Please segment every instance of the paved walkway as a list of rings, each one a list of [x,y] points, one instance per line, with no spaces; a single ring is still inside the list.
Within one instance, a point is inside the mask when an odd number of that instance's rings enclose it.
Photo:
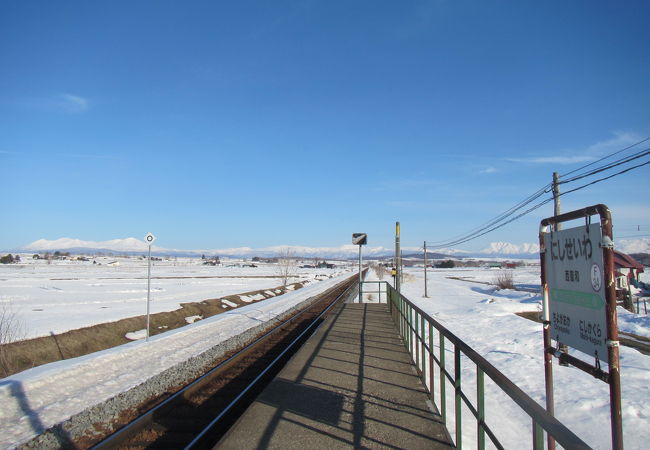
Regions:
[[[386,304],[343,304],[337,308],[289,362],[215,448],[224,449],[280,448],[284,449],[339,448],[451,448],[448,434],[438,415],[432,412],[432,406],[393,324]]]

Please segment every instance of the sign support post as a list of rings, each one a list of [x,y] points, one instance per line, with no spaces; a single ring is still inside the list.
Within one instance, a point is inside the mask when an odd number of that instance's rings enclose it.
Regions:
[[[352,243],[359,246],[359,292],[358,296],[359,300],[359,303],[362,303],[362,285],[363,281],[362,276],[362,246],[367,244],[367,233],[353,233],[352,238]]]
[[[359,245],[359,258],[358,262],[359,268],[359,303],[363,303],[362,298],[362,290],[363,292],[362,285],[362,281],[363,283],[362,276],[362,247],[363,246]]]
[[[612,434],[612,448],[623,450],[622,411],[620,374],[619,353],[619,341],[617,319],[616,302],[615,273],[613,245],[613,238],[611,214],[610,213],[603,224],[604,252],[604,268],[606,277],[607,303],[607,310],[609,326],[607,332],[607,339],[609,366],[610,410]]]
[[[400,237],[400,223],[396,221],[396,226],[395,249],[395,266],[396,270],[395,283],[395,290],[400,293],[401,287],[401,260]]]
[[[147,289],[147,299],[146,322],[146,341],[148,342],[150,334],[150,308],[151,274],[151,251],[152,243],[156,240],[155,236],[151,233],[147,233],[145,237],[145,241],[148,245],[148,273],[147,280],[148,278]]]
[[[623,449],[619,353],[613,250],[612,220],[609,208],[600,204],[541,220],[539,237],[540,241],[541,280],[543,292],[543,318],[544,358],[547,411],[554,416],[552,356],[557,356],[560,361],[574,366],[609,384],[612,448],[618,450]],[[594,365],[554,348],[550,342],[554,338],[557,343],[561,342],[595,358]],[[558,232],[558,224],[577,219],[585,219],[585,225]],[[548,436],[548,449],[555,449],[555,440]],[[600,224],[590,224],[593,215],[600,215]],[[608,364],[608,372],[601,370],[600,360]],[[552,231],[546,232],[549,226]]]
[[[549,414],[554,417],[554,391],[552,363],[553,359],[553,355],[547,350],[552,348],[550,333],[550,324],[549,301],[548,297],[549,291],[546,283],[545,258],[545,250],[543,246],[543,235],[542,226],[540,226],[540,258],[541,280],[543,303],[542,321],[543,325],[544,361],[545,387],[546,401],[546,409]],[[547,444],[548,450],[555,450],[555,439],[549,435],[547,437]]]

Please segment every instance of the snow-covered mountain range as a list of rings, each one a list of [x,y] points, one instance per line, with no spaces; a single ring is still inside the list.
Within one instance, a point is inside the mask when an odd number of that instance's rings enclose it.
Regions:
[[[243,247],[205,250],[184,250],[164,248],[152,245],[152,253],[159,255],[182,256],[204,255],[209,256],[250,257],[254,256],[267,257],[274,257],[287,250],[291,251],[294,255],[308,258],[312,257],[339,258],[345,259],[356,257],[358,253],[358,246],[349,244],[338,247],[273,246],[261,248]],[[76,239],[64,238],[53,240],[40,239],[18,249],[24,252],[45,252],[64,251],[74,253],[103,253],[142,254],[148,252],[148,245],[142,240],[131,237],[124,239],[117,239],[105,241],[84,241]],[[495,257],[534,258],[538,256],[540,245],[531,243],[515,244],[504,242],[494,242],[480,252],[470,252],[454,249],[436,249],[435,253],[459,257]],[[625,253],[650,253],[650,238],[631,240],[622,240],[616,241],[616,249]],[[393,256],[394,249],[381,246],[364,246],[363,251],[364,258],[374,258]],[[422,249],[416,248],[402,247],[403,253],[420,253]]]
[[[479,253],[490,255],[499,254],[497,255],[530,254],[539,254],[539,244],[526,243],[519,245],[514,244],[505,242],[492,242],[489,246]]]

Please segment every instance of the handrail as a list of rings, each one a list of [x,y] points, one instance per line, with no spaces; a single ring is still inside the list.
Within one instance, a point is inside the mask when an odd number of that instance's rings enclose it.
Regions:
[[[384,303],[388,303],[388,290],[386,289],[382,290],[381,288],[382,284],[388,284],[384,281],[376,280],[364,281],[360,284],[363,286],[369,284],[377,284],[377,291],[370,291],[363,288],[362,289],[363,294],[378,294],[378,302],[382,304],[382,295],[383,293],[386,300]]]
[[[477,352],[441,324],[415,305],[385,281],[387,286],[389,307],[397,328],[404,340],[404,343],[419,371],[424,385],[427,386],[425,352],[429,358],[428,371],[431,400],[434,404],[434,386],[435,380],[433,366],[434,362],[438,367],[440,375],[438,382],[440,386],[441,402],[440,409],[445,425],[447,421],[446,404],[446,386],[445,379],[448,379],[455,393],[456,446],[462,449],[462,416],[461,411],[463,402],[476,419],[478,443],[480,449],[485,448],[485,436],[487,436],[498,449],[503,447],[485,421],[484,394],[484,375],[486,375],[532,419],[533,449],[544,449],[544,431],[554,437],[556,441],[566,448],[579,449],[591,448],[576,435],[547,411]],[[477,407],[473,405],[462,388],[461,379],[460,361],[461,353],[475,364],[477,371]],[[445,339],[454,345],[454,374],[449,373],[445,365]],[[439,358],[433,352],[433,327],[439,332]]]

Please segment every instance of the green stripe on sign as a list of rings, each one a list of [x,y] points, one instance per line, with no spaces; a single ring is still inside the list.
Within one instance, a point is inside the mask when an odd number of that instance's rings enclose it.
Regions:
[[[605,304],[600,295],[593,293],[589,293],[552,288],[550,291],[550,297],[551,301],[559,302],[597,310],[602,309]]]

